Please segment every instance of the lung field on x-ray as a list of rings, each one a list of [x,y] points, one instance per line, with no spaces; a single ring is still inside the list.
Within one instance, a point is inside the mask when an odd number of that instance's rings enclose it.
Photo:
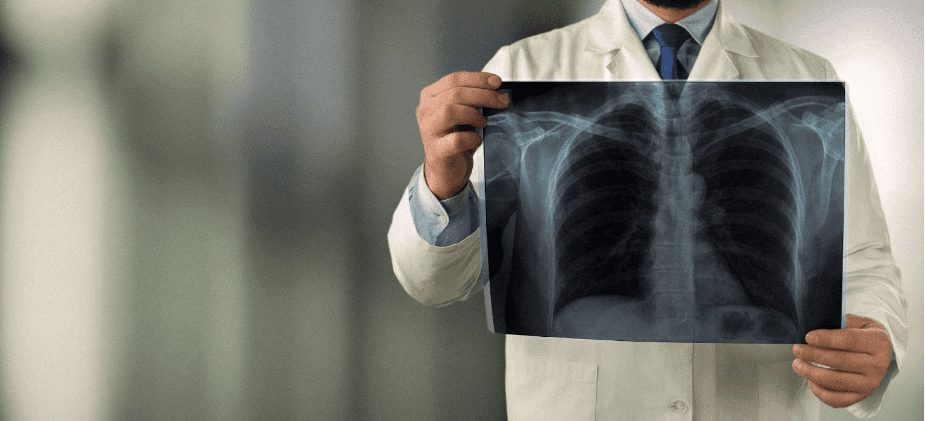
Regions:
[[[798,343],[810,329],[840,327],[842,318],[844,231],[845,106],[843,84],[831,82],[505,82],[500,89],[513,97],[510,108],[486,111],[481,200],[483,207],[483,273],[490,292],[492,324],[499,333],[640,341]]]

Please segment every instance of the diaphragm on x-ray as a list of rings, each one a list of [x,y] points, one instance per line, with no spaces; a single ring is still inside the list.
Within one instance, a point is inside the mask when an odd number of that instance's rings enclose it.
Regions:
[[[484,109],[489,124],[483,131],[483,161],[476,162],[481,208],[482,271],[490,329],[498,333],[610,340],[739,343],[801,343],[809,330],[844,326],[844,240],[846,117],[845,90],[842,82],[676,82],[505,82],[499,90],[511,96],[511,106],[502,110]]]

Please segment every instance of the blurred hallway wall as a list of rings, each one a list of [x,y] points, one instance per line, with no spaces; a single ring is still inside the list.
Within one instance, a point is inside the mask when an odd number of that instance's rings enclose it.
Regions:
[[[105,67],[104,82],[116,122],[117,142],[124,164],[122,207],[125,216],[123,272],[113,298],[119,303],[121,330],[115,339],[120,358],[113,387],[115,419],[241,419],[246,409],[248,313],[246,241],[241,136],[230,117],[242,93],[248,56],[246,2],[201,0],[185,2],[114,1],[107,17],[107,29],[99,41]]]

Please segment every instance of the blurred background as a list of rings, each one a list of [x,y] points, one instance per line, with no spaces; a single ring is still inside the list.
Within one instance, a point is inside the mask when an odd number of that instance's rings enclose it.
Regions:
[[[0,0],[0,416],[4,420],[441,420],[504,419],[504,339],[488,332],[481,296],[441,310],[423,307],[404,294],[392,271],[385,236],[395,205],[423,154],[414,115],[420,90],[453,70],[479,70],[501,45],[589,17],[604,1],[262,0]],[[871,156],[909,303],[911,335],[906,365],[892,383],[878,420],[922,418],[923,140],[923,3],[917,0],[845,3],[834,0],[727,0],[725,5],[739,21],[829,58],[847,85]],[[847,412],[824,409],[823,419],[851,419]]]

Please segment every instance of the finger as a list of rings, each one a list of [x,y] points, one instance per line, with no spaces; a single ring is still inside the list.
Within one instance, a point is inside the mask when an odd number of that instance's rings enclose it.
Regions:
[[[816,347],[808,345],[795,345],[793,350],[795,355],[805,361],[812,362],[830,367],[835,370],[860,374],[865,374],[871,371],[870,367],[873,365],[873,357],[867,354],[843,351]]]
[[[852,314],[846,314],[846,328],[864,328],[868,321],[873,321],[870,319],[866,318]]]
[[[491,90],[468,87],[453,87],[431,97],[422,99],[421,105],[426,107],[429,106],[437,107],[449,104],[457,104],[466,105],[472,107],[480,107],[503,108],[509,104],[509,98],[506,94]]]
[[[795,359],[792,365],[795,372],[818,385],[830,390],[838,392],[863,392],[872,390],[877,386],[871,387],[873,382],[869,379],[859,374],[842,372],[815,366],[801,359]]]
[[[888,338],[890,338],[884,326],[878,322],[874,320],[852,314],[846,314],[846,329],[859,329],[869,331],[877,332]]]
[[[841,408],[849,406],[860,401],[869,396],[869,393],[855,392],[840,392],[831,390],[821,386],[809,380],[808,384],[813,394],[823,402],[834,408]]]
[[[482,144],[482,139],[477,133],[470,131],[460,131],[445,135],[433,143],[426,152],[427,156],[440,160],[457,156],[462,153],[472,153]]]
[[[808,333],[805,338],[808,344],[823,348],[865,353],[873,355],[878,355],[882,353],[885,347],[889,347],[889,339],[877,332],[865,330],[853,329],[836,329],[832,330],[824,329],[818,329]]]
[[[480,128],[484,128],[487,123],[486,118],[473,107],[453,104],[438,108],[434,113],[429,115],[419,114],[419,123],[421,127],[422,134],[426,137],[441,137],[453,132],[456,127],[461,126],[468,125]]]
[[[478,88],[488,90],[493,90],[498,88],[501,84],[501,78],[494,74],[486,72],[455,72],[445,76],[433,84],[427,87],[422,90],[422,100],[426,98],[436,96],[445,91],[451,88],[458,87],[463,87]]]
[[[831,349],[852,350],[856,348],[857,344],[857,339],[852,336],[847,329],[818,329],[809,332],[805,337],[807,344],[819,347]]]

